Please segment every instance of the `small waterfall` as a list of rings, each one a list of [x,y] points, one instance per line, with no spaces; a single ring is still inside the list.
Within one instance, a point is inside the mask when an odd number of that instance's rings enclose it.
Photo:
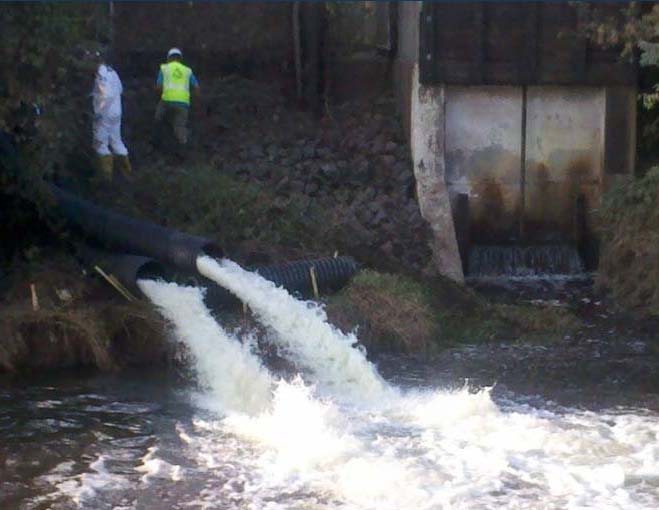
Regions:
[[[249,347],[232,337],[219,326],[203,302],[203,292],[201,288],[180,286],[174,283],[167,283],[141,279],[138,283],[140,288],[159,309],[164,317],[173,323],[177,337],[188,346],[195,360],[195,368],[201,385],[210,391],[214,406],[220,406],[223,412],[232,411],[246,412],[251,414],[263,411],[269,405],[272,396],[273,382],[269,374],[255,355],[250,352]]]
[[[200,273],[227,289],[248,305],[260,321],[274,331],[287,356],[297,363],[313,371],[318,387],[331,391],[337,396],[368,400],[382,396],[389,388],[366,357],[363,351],[355,347],[357,340],[353,334],[344,334],[328,323],[326,314],[321,307],[294,298],[285,289],[276,287],[273,283],[252,272],[247,271],[229,260],[217,261],[209,257],[199,257],[196,264]]]
[[[468,274],[473,277],[491,277],[496,276],[519,277],[526,277],[556,275],[579,275],[584,273],[584,265],[575,247],[567,244],[549,244],[524,246],[514,245],[475,245],[470,249],[468,263]]]

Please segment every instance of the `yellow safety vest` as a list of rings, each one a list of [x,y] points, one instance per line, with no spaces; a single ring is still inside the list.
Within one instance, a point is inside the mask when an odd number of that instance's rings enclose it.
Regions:
[[[163,76],[162,89],[162,94],[161,99],[164,101],[184,103],[190,105],[190,78],[192,70],[179,62],[174,61],[165,64],[161,64],[160,68]]]

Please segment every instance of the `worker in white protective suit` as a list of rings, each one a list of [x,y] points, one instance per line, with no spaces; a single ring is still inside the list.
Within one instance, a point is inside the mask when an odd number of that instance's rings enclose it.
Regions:
[[[102,177],[109,181],[113,180],[113,170],[115,156],[119,168],[125,177],[129,177],[132,171],[127,149],[121,138],[122,105],[121,100],[123,89],[121,81],[117,73],[111,66],[107,64],[101,52],[94,52],[93,57],[96,57],[98,64],[92,96],[94,113],[93,130],[94,148],[98,156],[100,170]]]

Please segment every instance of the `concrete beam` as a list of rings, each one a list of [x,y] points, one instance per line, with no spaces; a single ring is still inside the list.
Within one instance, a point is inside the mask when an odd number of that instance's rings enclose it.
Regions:
[[[422,217],[429,223],[432,233],[431,247],[435,264],[440,274],[460,283],[464,283],[464,275],[456,235],[448,190],[445,180],[445,159],[444,134],[445,128],[444,87],[427,87],[419,84],[419,68],[416,64],[413,71],[411,106],[411,144],[418,201]]]

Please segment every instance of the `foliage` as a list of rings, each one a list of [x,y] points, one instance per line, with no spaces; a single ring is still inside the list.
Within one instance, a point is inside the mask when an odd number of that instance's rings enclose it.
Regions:
[[[601,211],[601,224],[603,245],[599,271],[599,285],[611,290],[618,303],[643,315],[659,316],[659,226],[659,209],[657,205],[659,198],[659,167],[654,167],[648,171],[643,178],[629,182],[622,183],[607,193]]]
[[[580,326],[580,322],[570,310],[549,306],[492,304],[468,289],[444,278],[419,281],[403,275],[385,274],[367,270],[359,273],[341,293],[331,298],[328,305],[328,313],[331,319],[346,331],[359,326],[359,339],[371,350],[415,352],[427,352],[462,343],[470,344],[494,341],[552,341],[574,331]]]
[[[332,46],[345,53],[363,50],[370,50],[376,47],[388,44],[388,34],[380,34],[381,25],[378,21],[379,10],[389,8],[387,3],[380,3],[372,1],[353,2],[326,2],[326,8],[330,18],[330,23],[329,27]]]
[[[415,352],[430,350],[439,335],[439,327],[429,294],[422,284],[402,275],[384,274],[366,270],[359,273],[345,290],[330,301],[328,312],[344,329],[351,329],[358,323],[360,340],[370,348],[390,351]]]
[[[630,182],[623,182],[606,194],[601,211],[602,246],[598,282],[601,287],[609,289],[620,304],[643,315],[659,315],[659,269],[656,264],[659,259],[659,210],[656,205],[659,198],[659,168],[655,167],[649,170],[643,178]],[[581,7],[589,17],[588,33],[599,45],[620,47],[624,58],[638,52],[641,66],[645,69],[641,86],[639,124],[641,130],[639,144],[641,159],[647,158],[655,162],[659,151],[659,29],[659,5],[631,2],[617,18],[603,15],[599,7]]]
[[[659,62],[659,6],[640,2],[628,2],[625,7],[619,7],[616,3],[609,6],[592,5],[596,3],[576,3],[585,21],[586,33],[593,42],[602,47],[619,49],[622,58],[633,58],[637,56],[642,67],[641,92],[639,96],[639,126],[640,130],[639,147],[642,156],[648,156],[652,159],[656,159],[656,154],[659,150],[657,143],[659,136],[659,87],[657,69]]]
[[[109,370],[134,363],[151,363],[165,358],[167,347],[164,323],[155,310],[146,303],[128,303],[118,299],[109,286],[93,278],[81,277],[79,265],[68,257],[37,256],[30,262],[16,265],[10,274],[0,302],[0,372],[15,372],[30,369],[55,369],[67,367],[88,366]],[[39,306],[36,310],[31,301],[30,284],[34,284]]]
[[[0,48],[0,130],[10,135],[19,150],[20,172],[15,166],[0,174],[0,184],[6,193],[25,193],[44,176],[63,171],[67,156],[79,150],[83,128],[90,123],[86,113],[90,108],[87,97],[93,81],[93,71],[84,66],[80,58],[82,50],[96,44],[104,7],[100,5],[45,3],[9,3],[0,8],[0,24],[4,40]]]
[[[267,251],[269,246],[274,252],[280,246],[292,251],[294,257],[297,249],[306,256],[312,253],[327,250],[321,230],[327,224],[321,212],[310,203],[309,199],[301,195],[288,197],[281,196],[253,182],[243,182],[206,165],[198,164],[181,169],[155,165],[141,168],[134,183],[135,193],[125,198],[123,204],[127,213],[143,217],[173,228],[210,237],[222,246],[230,248],[245,242]],[[114,193],[110,198],[115,205],[119,199]],[[268,255],[278,255],[272,252]]]
[[[641,9],[638,2],[627,2],[626,7],[612,6],[603,7],[590,3],[574,2],[580,11],[580,17],[586,21],[585,26],[588,37],[600,47],[620,47],[623,57],[631,57],[637,48],[649,42],[656,34],[657,21],[659,21],[659,9],[653,6],[650,11]]]
[[[641,179],[620,183],[609,192],[605,196],[601,213],[606,238],[610,238],[614,231],[620,224],[632,221],[644,229],[651,228],[659,222],[659,208],[657,208],[657,200],[659,200],[659,167],[654,167]]]

